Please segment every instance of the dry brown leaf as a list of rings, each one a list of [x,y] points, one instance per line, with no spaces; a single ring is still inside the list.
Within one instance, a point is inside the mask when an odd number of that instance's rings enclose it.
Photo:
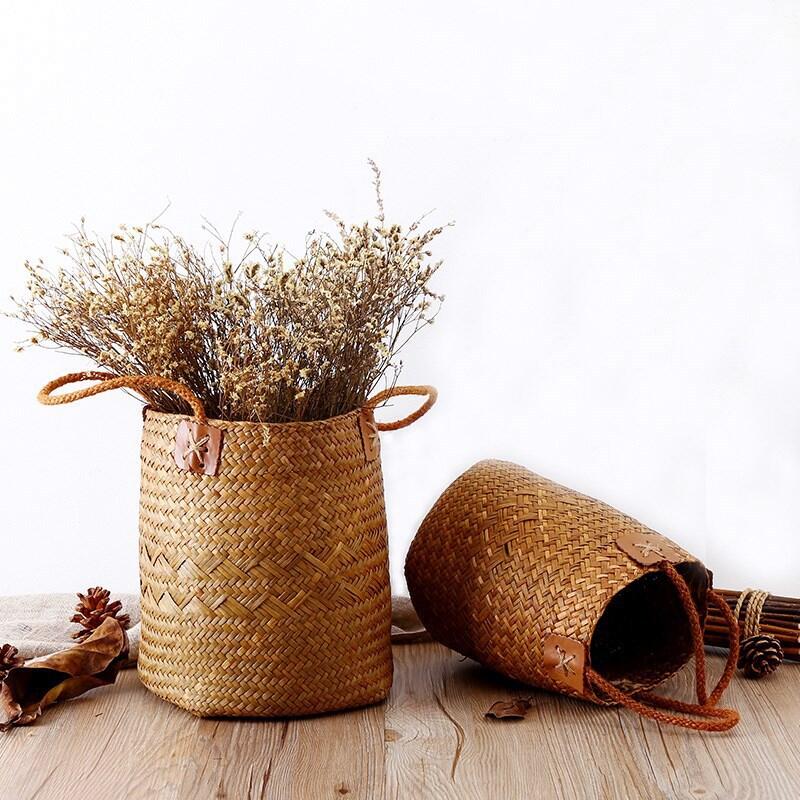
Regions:
[[[83,642],[65,650],[31,661],[24,665],[12,668],[0,686],[0,731],[5,731],[12,727],[31,723],[49,706],[57,702],[70,699],[97,687],[114,683],[117,673],[127,657],[127,636],[117,620],[109,617]]]
[[[497,719],[522,719],[526,717],[528,712],[532,706],[531,698],[513,698],[515,699],[495,702],[485,713],[485,717]]]

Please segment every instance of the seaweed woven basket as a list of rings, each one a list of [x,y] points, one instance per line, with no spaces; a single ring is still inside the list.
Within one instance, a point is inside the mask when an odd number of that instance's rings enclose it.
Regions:
[[[69,374],[43,387],[38,399],[47,404],[65,403],[115,388],[132,388],[147,398],[151,389],[169,390],[187,401],[193,417],[145,409],[141,451],[140,564],[142,611],[139,675],[146,687],[162,698],[200,716],[299,716],[376,703],[386,697],[393,677],[390,642],[391,604],[379,431],[401,428],[423,415],[437,399],[433,387],[395,387],[375,396],[358,410],[324,421],[277,424],[208,420],[199,399],[184,385],[155,376],[115,376],[101,371]],[[373,407],[399,393],[427,396],[422,408],[396,423],[375,423]],[[88,379],[98,383],[75,392],[53,395],[57,387]]]
[[[601,502],[547,480],[518,465],[500,461],[483,461],[473,466],[447,488],[422,523],[406,558],[406,576],[414,607],[435,640],[516,680],[600,704],[621,704],[659,721],[702,730],[725,730],[738,723],[738,713],[717,706],[734,672],[738,651],[736,622],[723,599],[711,589],[711,575],[698,560],[663,536]],[[711,693],[707,692],[702,627],[708,602],[719,607],[730,630],[730,655],[721,679]],[[684,703],[649,691],[694,657],[697,703]]]

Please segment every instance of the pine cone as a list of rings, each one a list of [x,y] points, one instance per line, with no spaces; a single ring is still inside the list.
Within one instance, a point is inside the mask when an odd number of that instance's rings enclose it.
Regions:
[[[10,670],[15,667],[20,666],[24,663],[23,659],[19,657],[17,648],[9,644],[3,644],[0,648],[0,681],[4,680]]]
[[[748,638],[741,643],[738,667],[742,669],[746,677],[757,679],[772,673],[779,667],[783,660],[783,652],[780,642],[772,636],[764,635],[757,635]]]
[[[120,601],[109,602],[110,592],[102,587],[88,588],[86,595],[78,593],[79,601],[75,608],[77,613],[71,617],[71,621],[81,624],[82,629],[72,634],[73,638],[83,642],[106,618],[114,618],[125,631],[130,625],[130,617],[126,614],[118,616],[123,606]]]

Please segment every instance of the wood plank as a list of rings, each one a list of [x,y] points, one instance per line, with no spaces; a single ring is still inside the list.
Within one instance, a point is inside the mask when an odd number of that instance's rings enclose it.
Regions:
[[[506,680],[433,643],[395,647],[396,677],[390,701],[384,706],[307,719],[282,721],[197,719],[145,692],[133,670],[122,674],[117,686],[103,688],[49,711],[37,724],[0,735],[0,800],[143,797],[169,800],[219,798],[275,798],[279,800],[459,798],[649,798],[800,797],[800,666],[785,664],[773,677],[760,681],[735,680],[725,700],[742,712],[742,724],[727,734],[702,734],[654,724],[624,710],[602,708],[535,690]],[[484,719],[484,712],[496,700],[529,695],[535,705],[526,719],[514,723]],[[685,670],[663,688],[672,694],[690,698],[692,670]],[[711,657],[709,671],[713,676],[722,672],[723,658]]]
[[[282,753],[283,759],[273,781],[273,790],[264,793],[263,797],[299,800],[330,798],[337,800],[353,800],[357,798],[382,798],[384,794],[384,704],[368,708],[288,722],[288,742]]]
[[[800,797],[800,669],[789,663],[769,679],[758,682],[736,679],[725,700],[743,713],[741,725],[726,734],[703,734],[651,723],[623,709],[607,709],[537,691],[506,680],[436,645],[395,648],[399,676],[386,713],[387,737],[387,796],[394,798],[456,797],[471,798],[663,798]],[[504,722],[483,719],[483,714],[494,701],[520,696],[531,696],[535,707],[524,721]],[[664,685],[662,692],[690,700],[693,675],[689,668]],[[719,676],[725,659],[713,655],[709,660],[710,678]]]
[[[597,708],[511,682],[436,645],[417,646],[395,651],[400,675],[386,712],[386,725],[392,732],[387,755],[387,796],[395,798],[517,798],[613,797],[641,796],[642,779],[624,739],[616,710]],[[524,721],[500,721],[485,719],[484,713],[494,701],[519,697],[531,697],[535,707]],[[592,775],[593,792],[585,794],[587,773]]]
[[[104,688],[48,711],[37,724],[0,735],[0,798],[6,799],[90,797],[97,799],[131,797],[199,800],[203,798],[332,798],[381,797],[383,793],[383,706],[300,720],[207,720],[196,718],[145,691],[133,670],[122,673],[116,686]]]

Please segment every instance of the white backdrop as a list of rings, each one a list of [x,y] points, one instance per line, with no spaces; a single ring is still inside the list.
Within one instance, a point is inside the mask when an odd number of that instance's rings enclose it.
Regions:
[[[406,381],[437,383],[442,400],[424,421],[383,438],[394,586],[402,589],[402,560],[415,528],[438,494],[460,471],[484,456],[513,459],[635,515],[705,558],[720,585],[800,594],[797,500],[800,483],[800,190],[800,8],[794,0],[562,3],[373,2],[343,3],[5,3],[0,28],[0,223],[2,234],[1,296],[20,288],[25,257],[50,256],[82,213],[97,232],[151,219],[169,200],[168,224],[202,242],[201,214],[225,227],[243,210],[243,227],[269,230],[275,240],[297,246],[329,206],[357,222],[373,211],[368,155],[383,167],[388,213],[401,222],[435,206],[439,221],[456,220],[437,248],[446,261],[437,285],[448,297],[441,316],[406,355]],[[67,407],[40,408],[33,397],[44,381],[78,366],[77,359],[44,352],[13,353],[24,331],[5,319],[0,323],[2,543],[0,593],[77,589],[100,583],[119,591],[136,588],[139,410],[130,397],[107,395]]]

